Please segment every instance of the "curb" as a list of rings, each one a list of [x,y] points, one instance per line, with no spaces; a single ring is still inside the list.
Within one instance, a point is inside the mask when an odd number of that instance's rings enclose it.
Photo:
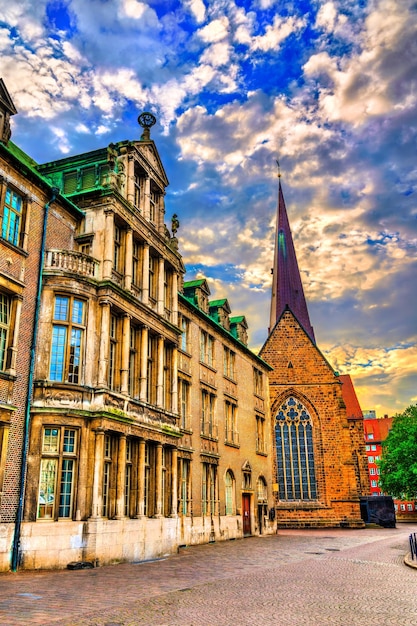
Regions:
[[[408,566],[412,568],[417,569],[417,560],[412,560],[411,552],[407,554],[406,554],[404,558],[404,563]]]

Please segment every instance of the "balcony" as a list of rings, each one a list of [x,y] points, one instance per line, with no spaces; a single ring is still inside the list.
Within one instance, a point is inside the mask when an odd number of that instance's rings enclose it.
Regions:
[[[79,252],[64,250],[48,250],[46,253],[45,266],[45,270],[55,270],[74,273],[80,276],[91,278],[97,278],[97,273],[99,265],[99,261],[89,256]]]

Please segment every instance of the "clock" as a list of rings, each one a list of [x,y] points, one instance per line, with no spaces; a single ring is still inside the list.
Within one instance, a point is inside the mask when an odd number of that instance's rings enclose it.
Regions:
[[[154,115],[149,112],[144,112],[139,115],[138,120],[139,125],[144,128],[149,128],[153,126],[156,122],[156,119]]]

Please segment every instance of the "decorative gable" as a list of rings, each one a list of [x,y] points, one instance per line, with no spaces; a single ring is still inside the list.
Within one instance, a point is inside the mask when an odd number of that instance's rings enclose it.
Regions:
[[[13,115],[17,114],[17,111],[5,85],[4,81],[0,77],[0,139],[3,143],[7,144],[11,137],[10,118]]]

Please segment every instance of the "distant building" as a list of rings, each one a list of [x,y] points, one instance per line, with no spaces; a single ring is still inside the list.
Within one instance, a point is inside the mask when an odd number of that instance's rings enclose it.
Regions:
[[[394,418],[386,415],[382,418],[376,418],[376,412],[372,410],[366,412],[369,417],[366,417],[364,423],[364,431],[368,469],[370,492],[371,496],[377,496],[384,495],[379,485],[379,474],[380,476],[379,462],[382,456],[383,447],[383,443],[391,430]],[[398,521],[413,521],[417,519],[417,501],[413,500],[398,500],[394,499],[394,504]]]
[[[339,526],[362,527],[362,523],[359,496],[367,492],[365,458],[363,440],[363,417],[350,378],[342,378],[333,369],[318,348],[310,321],[280,181],[269,335],[259,355],[274,368],[269,377],[274,446],[275,500],[278,527]]]

